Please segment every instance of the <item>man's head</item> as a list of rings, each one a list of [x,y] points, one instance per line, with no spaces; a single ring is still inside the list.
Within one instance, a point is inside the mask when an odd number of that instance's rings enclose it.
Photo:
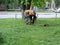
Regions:
[[[29,14],[30,12],[30,10],[26,10],[26,13]]]

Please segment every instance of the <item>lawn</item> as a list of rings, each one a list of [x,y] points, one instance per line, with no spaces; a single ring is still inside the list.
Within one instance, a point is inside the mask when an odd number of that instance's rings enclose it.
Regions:
[[[24,20],[21,19],[0,19],[0,45],[60,45],[60,19],[37,19],[36,23],[34,25],[25,25]],[[44,26],[44,24],[49,24],[47,26]],[[1,38],[1,37],[3,37]],[[2,39],[3,38],[3,39]]]

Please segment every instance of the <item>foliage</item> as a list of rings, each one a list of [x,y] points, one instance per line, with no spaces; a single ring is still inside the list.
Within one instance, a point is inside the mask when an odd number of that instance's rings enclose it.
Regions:
[[[43,8],[45,5],[45,1],[43,0],[33,0],[32,3],[34,5],[40,8]]]
[[[26,0],[34,6],[36,6],[40,8],[44,8],[45,7],[45,3],[46,1],[50,2],[50,0]],[[26,1],[24,0],[21,0],[22,3],[24,1],[26,4]]]
[[[55,0],[56,7],[58,8],[60,5],[60,0]]]
[[[55,2],[56,7],[58,8],[60,5],[60,0],[54,0]],[[51,0],[45,0],[48,1],[51,3]]]
[[[16,8],[18,5],[18,0],[0,0],[0,5],[5,5],[7,7],[8,6],[10,8]]]
[[[27,0],[27,4],[29,2],[30,3],[34,6],[36,6],[40,8],[43,8],[45,5],[45,1],[43,0]],[[26,4],[26,1],[22,0],[20,1],[24,1]]]
[[[26,4],[27,1],[27,4],[33,4],[31,5],[36,6],[40,8],[44,8],[45,7],[45,3],[46,1],[51,2],[51,0],[26,0],[28,1],[24,0],[0,0],[0,5],[5,5],[7,7],[8,6],[10,8],[15,8],[22,5],[20,4],[23,2]],[[60,0],[55,0],[56,7],[59,7],[60,5]]]

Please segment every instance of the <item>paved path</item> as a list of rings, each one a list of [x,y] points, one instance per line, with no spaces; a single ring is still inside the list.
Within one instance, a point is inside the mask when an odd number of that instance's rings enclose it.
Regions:
[[[0,12],[0,18],[22,18],[22,16],[21,12]],[[60,13],[45,13],[37,12],[37,14],[36,14],[38,18],[60,18]]]

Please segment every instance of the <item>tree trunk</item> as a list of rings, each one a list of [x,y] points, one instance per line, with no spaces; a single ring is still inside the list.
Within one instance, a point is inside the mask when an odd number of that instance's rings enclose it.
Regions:
[[[25,16],[24,14],[25,10],[30,9],[31,3],[32,0],[26,0],[26,1],[22,3],[22,17],[24,20]]]
[[[54,10],[55,8],[55,1],[53,0],[51,0],[51,10]]]

